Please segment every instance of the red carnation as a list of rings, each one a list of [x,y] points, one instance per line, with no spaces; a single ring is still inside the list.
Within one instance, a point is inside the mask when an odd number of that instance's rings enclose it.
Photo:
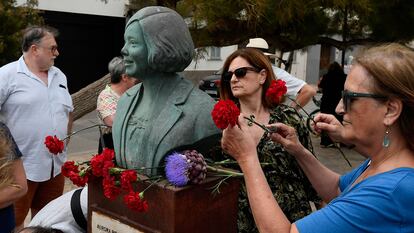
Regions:
[[[240,111],[239,109],[233,101],[229,100],[219,100],[215,105],[211,113],[214,122],[218,128],[223,129],[227,128],[229,124],[232,126],[236,125]]]
[[[115,166],[114,162],[112,161],[104,161],[103,164],[102,173],[103,177],[108,177],[110,176],[110,172],[111,168],[114,168]]]
[[[69,178],[73,183],[74,184],[80,187],[81,187],[85,186],[88,181],[88,176],[86,173],[84,176],[80,176],[79,174],[72,171],[70,171],[69,174]]]
[[[131,209],[135,211],[142,212],[146,212],[148,209],[148,205],[147,201],[143,200],[143,197],[140,196],[143,194],[136,192],[132,192],[132,190],[129,194],[125,195],[123,199],[125,204]]]
[[[282,80],[272,80],[272,81],[269,87],[266,92],[266,98],[268,102],[272,105],[276,105],[280,103],[283,96],[284,95],[285,95],[287,91],[286,82]]]
[[[73,161],[67,161],[62,165],[61,170],[62,175],[69,178],[70,171],[71,172],[79,173],[78,166],[74,164],[76,163]]]
[[[104,160],[108,161],[108,160],[112,161],[115,157],[115,154],[113,149],[110,149],[107,148],[103,149],[103,150],[101,154],[104,158]]]
[[[110,200],[115,200],[118,195],[122,192],[121,188],[115,185],[115,178],[110,176],[104,178],[102,183],[104,192],[104,196]]]
[[[221,85],[221,80],[219,79],[220,80],[215,80],[214,82],[216,86],[216,87],[220,87]]]
[[[114,151],[110,149],[105,148],[102,152],[101,154],[96,155],[91,159],[90,164],[92,170],[92,174],[98,177],[100,177],[108,174],[107,170],[113,167]],[[106,170],[104,172],[104,166]]]
[[[55,136],[47,136],[44,143],[48,149],[50,153],[57,155],[58,153],[62,153],[62,152],[64,148],[64,143],[63,141],[58,139],[55,134]]]
[[[120,182],[121,180],[121,186],[123,190],[128,191],[132,191],[133,187],[132,186],[132,182],[135,182],[137,179],[137,172],[133,170],[126,170],[121,173]]]
[[[91,170],[92,170],[92,174],[98,177],[100,177],[104,174],[103,173],[104,157],[101,154],[93,156],[90,162]]]

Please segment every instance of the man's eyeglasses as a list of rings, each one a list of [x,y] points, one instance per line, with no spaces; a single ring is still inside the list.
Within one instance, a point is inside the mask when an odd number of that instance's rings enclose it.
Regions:
[[[382,95],[369,93],[362,93],[352,92],[345,90],[343,90],[342,93],[342,99],[344,107],[344,111],[346,112],[350,109],[351,101],[352,99],[359,98],[368,98],[383,99],[387,99],[387,97]]]
[[[223,81],[230,81],[233,75],[233,74],[239,79],[244,77],[248,71],[259,72],[260,70],[260,69],[253,67],[242,67],[237,69],[232,72],[233,71],[228,71],[223,74]]]
[[[50,47],[46,47],[38,45],[38,46],[51,51],[53,54],[56,53],[57,49],[58,51],[58,46],[56,45]]]

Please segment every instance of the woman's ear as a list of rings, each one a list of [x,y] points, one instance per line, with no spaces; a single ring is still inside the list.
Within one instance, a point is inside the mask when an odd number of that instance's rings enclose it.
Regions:
[[[396,122],[399,117],[401,114],[403,108],[403,104],[401,100],[394,98],[390,99],[386,102],[387,111],[385,115],[384,122],[385,125],[391,125],[395,122]]]
[[[266,80],[267,76],[268,75],[266,70],[262,69],[259,73],[260,77],[259,82],[260,84],[264,84]]]
[[[121,80],[124,82],[127,82],[128,80],[128,76],[126,74],[122,74],[121,76]]]

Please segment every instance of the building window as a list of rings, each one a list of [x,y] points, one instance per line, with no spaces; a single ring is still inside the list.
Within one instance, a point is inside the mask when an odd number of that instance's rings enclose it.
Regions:
[[[221,58],[221,51],[220,47],[216,47],[212,46],[211,48],[210,46],[210,60],[220,60]]]

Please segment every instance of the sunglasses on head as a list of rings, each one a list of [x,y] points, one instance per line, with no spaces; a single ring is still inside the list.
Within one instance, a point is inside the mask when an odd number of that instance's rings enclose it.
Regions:
[[[345,90],[343,90],[342,93],[342,98],[344,109],[345,113],[346,112],[350,109],[351,101],[352,99],[359,98],[368,98],[383,99],[387,99],[387,97],[382,95],[369,93],[363,93],[353,92]]]
[[[236,69],[232,72],[233,71],[228,71],[223,74],[223,81],[230,81],[233,75],[233,74],[239,79],[244,77],[248,71],[259,72],[260,70],[260,69],[253,67],[241,67]]]

